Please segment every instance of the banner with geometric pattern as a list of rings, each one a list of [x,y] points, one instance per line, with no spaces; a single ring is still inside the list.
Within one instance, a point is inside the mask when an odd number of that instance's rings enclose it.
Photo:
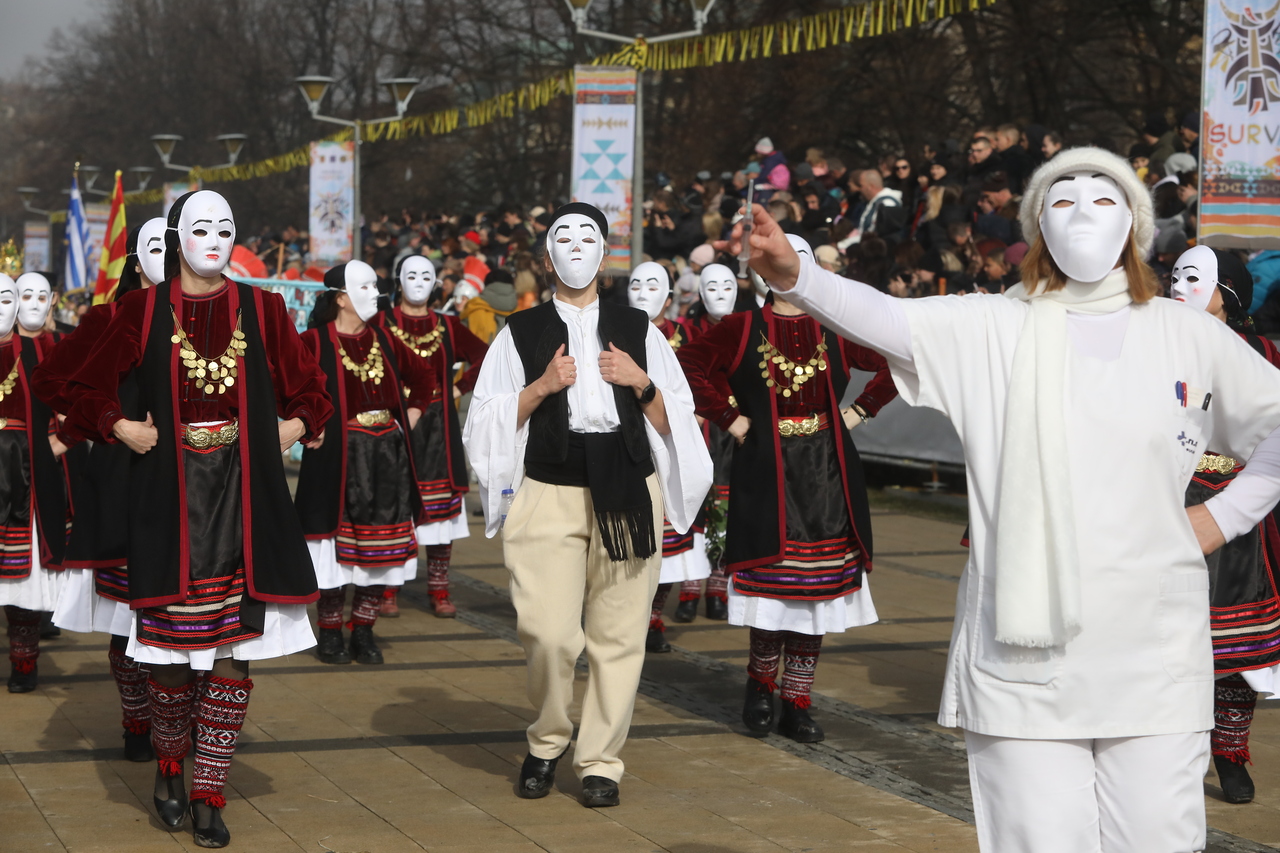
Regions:
[[[636,106],[636,70],[631,67],[578,66],[575,71],[574,139],[571,172],[571,200],[589,203],[603,211],[610,222],[609,251],[603,269],[629,273],[632,266],[630,252]]]

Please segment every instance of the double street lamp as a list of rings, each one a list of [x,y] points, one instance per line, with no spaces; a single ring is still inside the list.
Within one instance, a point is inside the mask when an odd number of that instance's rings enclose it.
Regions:
[[[194,167],[179,165],[171,162],[171,158],[177,143],[184,139],[180,134],[155,134],[150,139],[165,168],[185,173],[189,173]],[[226,133],[214,138],[223,145],[228,158],[228,162],[215,166],[202,168],[225,168],[235,165],[248,137],[241,133]],[[139,173],[144,167],[135,167],[129,171]],[[150,173],[145,180],[150,181]]]
[[[352,232],[352,257],[358,259],[360,250],[361,172],[361,148],[364,125],[400,120],[404,118],[409,103],[420,82],[420,78],[399,77],[379,81],[387,90],[395,103],[396,115],[370,120],[355,119],[351,120],[321,114],[319,110],[326,93],[335,81],[333,77],[314,75],[295,77],[297,84],[313,119],[353,128],[353,204],[351,228]]]
[[[631,255],[633,267],[643,259],[644,126],[643,115],[643,68],[636,67],[636,90],[635,131],[633,165],[631,241]],[[690,0],[694,23],[694,29],[664,35],[647,37],[638,34],[631,37],[595,30],[587,27],[587,12],[594,0],[565,0],[569,8],[576,31],[580,35],[600,38],[632,45],[642,37],[649,44],[658,43],[701,35],[710,9],[716,0]]]
[[[42,192],[38,187],[26,186],[16,187],[25,211],[41,216],[48,216],[51,211],[34,206],[34,200]],[[93,184],[102,170],[95,166],[80,166],[79,171],[84,178],[82,192],[108,197],[112,194],[107,191],[94,188]],[[138,188],[132,192],[141,192],[146,190],[153,174],[156,170],[152,167],[136,166],[128,169],[134,176],[138,183]],[[64,194],[69,194],[69,189],[63,189]]]

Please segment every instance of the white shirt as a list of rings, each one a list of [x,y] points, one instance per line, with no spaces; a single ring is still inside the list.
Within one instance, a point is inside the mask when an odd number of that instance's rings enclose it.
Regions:
[[[492,341],[478,377],[463,433],[464,445],[477,476],[488,538],[496,535],[501,525],[501,492],[508,488],[518,492],[524,477],[524,457],[528,436],[528,423],[518,426],[518,398],[526,384],[523,366],[509,329],[505,327]],[[683,533],[689,529],[712,484],[712,463],[694,412],[693,398],[683,372],[669,343],[653,324],[646,322],[645,350],[648,376],[662,396],[671,433],[661,436],[645,418],[646,432],[667,515],[673,527]],[[575,359],[577,379],[569,389],[570,430],[582,432],[613,432],[619,427],[619,421],[612,386],[599,376],[600,344],[598,334],[599,300],[581,310],[555,298],[556,311],[569,329],[567,353]]]
[[[938,722],[993,736],[1067,739],[1171,734],[1212,729],[1212,653],[1209,635],[1208,574],[1183,506],[1186,486],[1202,453],[1210,448],[1247,460],[1261,441],[1273,445],[1280,422],[1280,373],[1219,321],[1190,307],[1163,298],[1098,317],[1068,313],[1071,353],[1065,384],[1068,446],[1083,592],[1084,630],[1061,650],[1041,650],[1007,646],[994,641],[995,530],[1006,402],[1012,361],[1028,305],[1002,297],[978,295],[896,300],[806,264],[797,287],[786,296],[841,332],[886,354],[899,391],[908,403],[938,409],[952,421],[964,445],[969,486],[971,551],[961,584]],[[1233,497],[1234,483],[1215,499],[1246,515]],[[1191,403],[1184,407],[1175,394],[1175,382],[1186,382]],[[1269,506],[1280,500],[1280,482],[1270,477]]]

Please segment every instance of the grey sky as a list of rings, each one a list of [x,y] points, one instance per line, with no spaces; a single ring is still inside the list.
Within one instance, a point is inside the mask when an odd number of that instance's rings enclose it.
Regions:
[[[27,57],[43,58],[48,40],[56,27],[66,28],[70,23],[84,23],[96,17],[99,12],[97,0],[0,0],[0,19],[4,20],[0,28],[0,77],[12,77],[20,71]]]

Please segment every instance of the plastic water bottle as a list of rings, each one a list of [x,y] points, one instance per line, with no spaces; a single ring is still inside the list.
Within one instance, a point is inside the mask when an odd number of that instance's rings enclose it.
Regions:
[[[502,490],[500,502],[500,527],[504,525],[511,508],[514,497],[514,490],[510,488]]]

